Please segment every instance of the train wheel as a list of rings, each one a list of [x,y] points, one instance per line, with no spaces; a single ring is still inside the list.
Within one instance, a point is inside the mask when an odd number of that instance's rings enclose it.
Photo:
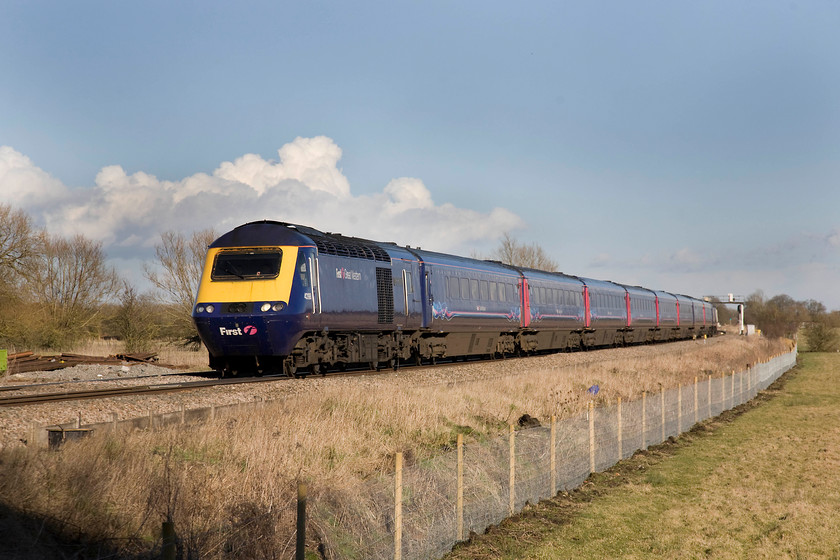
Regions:
[[[309,372],[314,375],[317,375],[322,373],[322,368],[320,364],[316,363],[309,365]]]
[[[283,362],[283,372],[287,377],[294,378],[298,377],[297,373],[297,369],[295,365],[292,360],[288,359]]]
[[[377,361],[371,361],[369,364],[370,369],[378,372],[380,368],[379,367],[379,362]]]

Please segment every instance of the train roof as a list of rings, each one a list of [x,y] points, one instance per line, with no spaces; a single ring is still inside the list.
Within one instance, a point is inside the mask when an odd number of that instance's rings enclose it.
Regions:
[[[369,240],[325,232],[305,226],[275,221],[264,220],[244,224],[221,236],[210,245],[211,248],[219,247],[261,246],[280,245],[315,246],[320,253],[379,261],[390,262],[391,256],[377,243]]]

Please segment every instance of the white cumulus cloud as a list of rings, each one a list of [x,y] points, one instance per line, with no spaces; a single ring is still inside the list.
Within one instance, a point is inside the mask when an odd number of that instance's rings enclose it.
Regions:
[[[45,205],[55,204],[68,196],[67,188],[58,180],[34,165],[28,157],[8,146],[0,146],[0,192],[4,201],[13,203],[19,207],[39,208]]]
[[[212,174],[198,173],[176,181],[164,181],[146,172],[127,173],[120,165],[103,167],[90,187],[70,189],[9,146],[0,147],[0,189],[4,201],[24,210],[52,233],[67,235],[80,233],[103,243],[107,252],[120,260],[153,260],[153,247],[163,231],[174,230],[186,233],[211,227],[221,233],[248,221],[265,219],[304,224],[327,231],[465,254],[478,245],[491,249],[503,232],[523,227],[523,219],[503,207],[484,212],[435,203],[431,192],[419,178],[394,178],[378,193],[356,196],[338,165],[343,152],[332,139],[321,136],[314,138],[297,138],[279,149],[276,162],[248,153],[230,162],[222,162]]]

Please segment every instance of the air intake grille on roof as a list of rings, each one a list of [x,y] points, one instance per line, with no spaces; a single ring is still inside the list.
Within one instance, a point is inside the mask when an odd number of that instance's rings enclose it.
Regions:
[[[392,270],[388,268],[376,267],[376,278],[378,302],[378,324],[385,324],[393,323],[394,317],[394,306],[393,293]]]
[[[390,262],[390,258],[386,252],[378,246],[344,238],[340,239],[333,237],[313,237],[319,253],[355,258],[386,262]]]

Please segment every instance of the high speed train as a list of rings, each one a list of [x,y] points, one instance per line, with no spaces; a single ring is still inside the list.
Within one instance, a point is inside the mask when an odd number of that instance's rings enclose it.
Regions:
[[[457,357],[514,355],[677,340],[717,333],[717,312],[711,303],[683,295],[613,282],[511,266],[499,262],[463,257],[324,232],[301,225],[272,221],[246,223],[219,237],[209,247],[192,315],[199,334],[209,352],[209,366],[225,375],[282,372],[292,377],[360,363],[375,368]]]

